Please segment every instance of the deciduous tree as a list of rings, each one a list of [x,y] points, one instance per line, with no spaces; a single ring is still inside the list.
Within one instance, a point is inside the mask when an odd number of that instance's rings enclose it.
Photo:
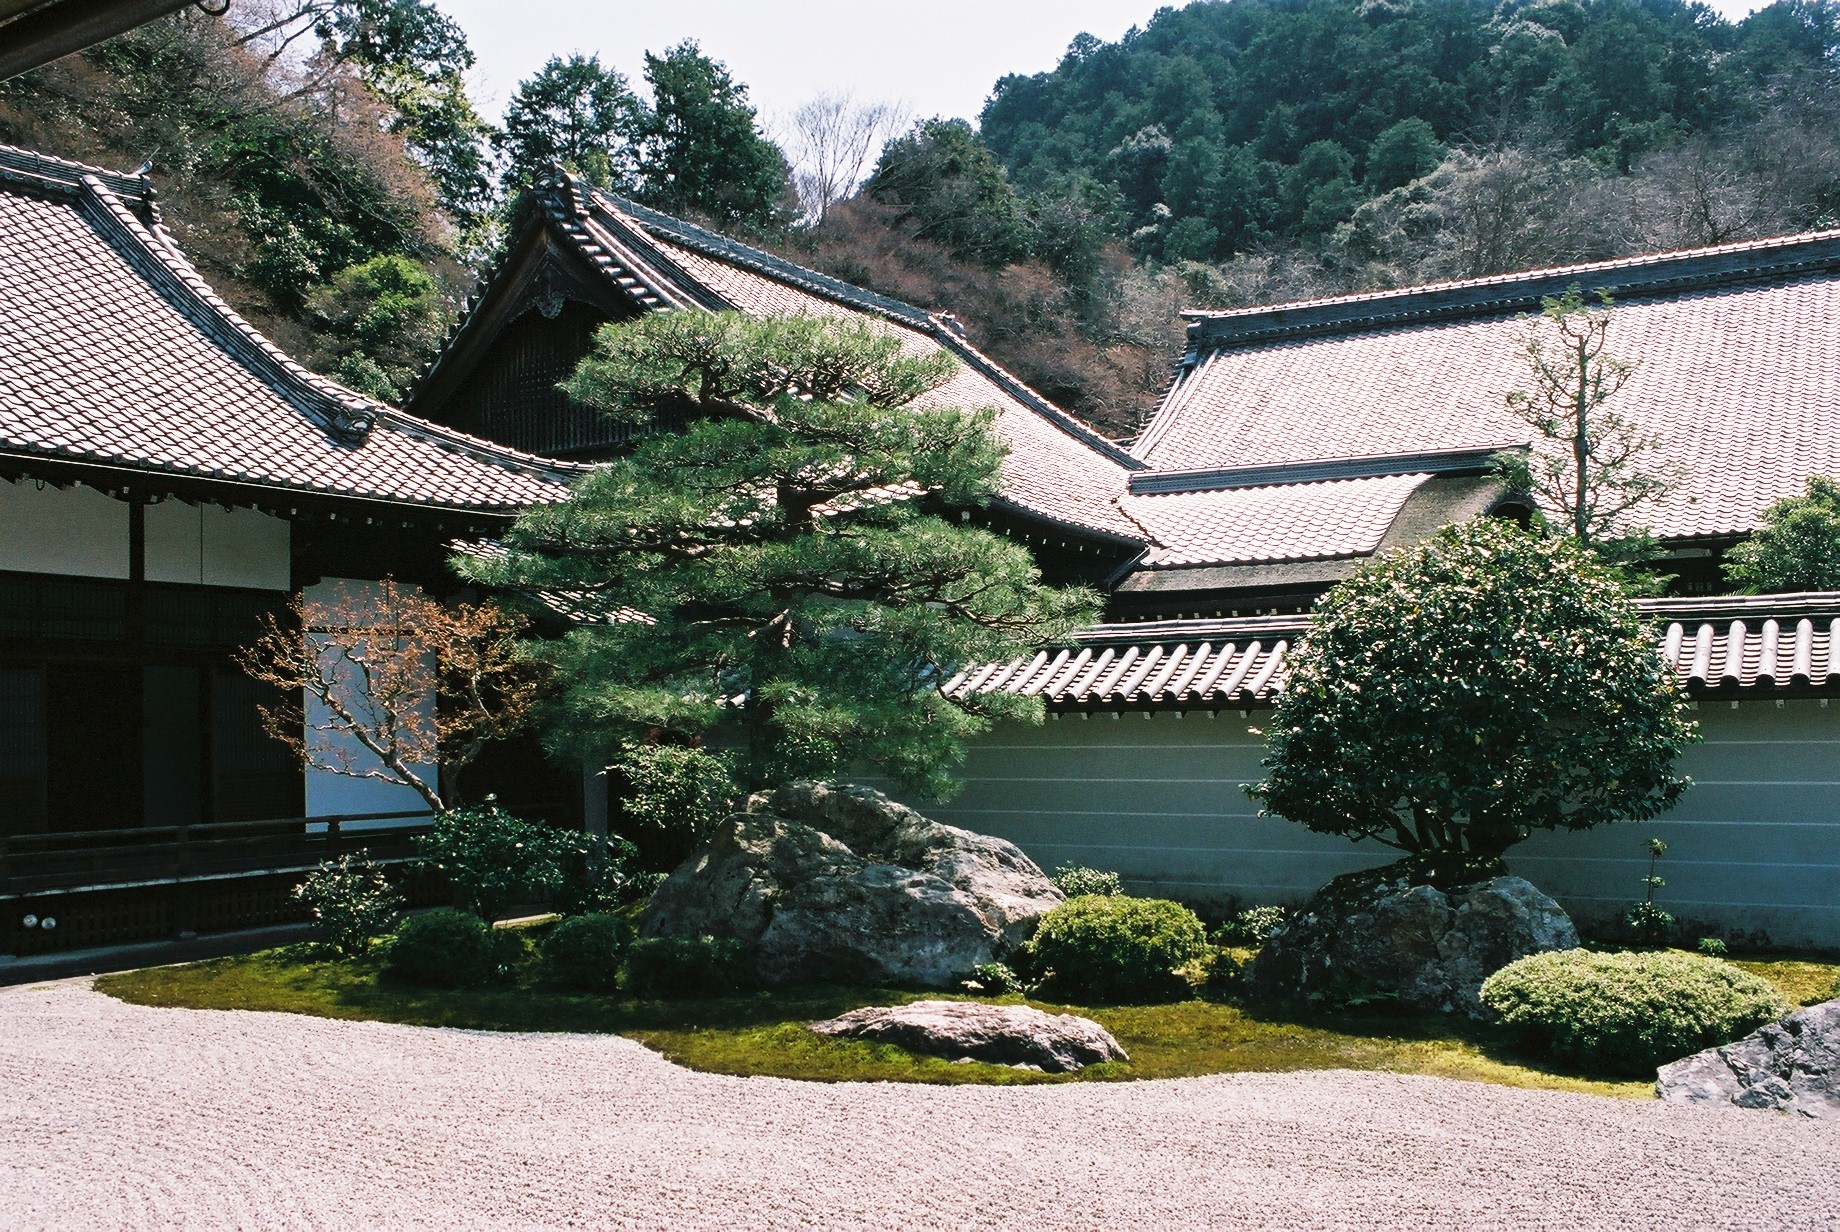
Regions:
[[[1674,477],[1655,456],[1660,441],[1624,414],[1612,400],[1636,371],[1636,364],[1613,355],[1607,348],[1613,307],[1606,292],[1591,306],[1576,286],[1560,296],[1545,298],[1540,316],[1530,318],[1522,345],[1533,388],[1506,394],[1507,408],[1539,434],[1529,454],[1505,454],[1498,467],[1511,483],[1560,515],[1561,528],[1581,545],[1616,561],[1640,557],[1649,539],[1629,515],[1671,490]]]
[[[239,665],[253,678],[276,689],[281,699],[260,711],[266,732],[292,749],[309,768],[408,786],[438,812],[454,803],[456,777],[490,742],[518,733],[529,721],[539,694],[539,669],[517,644],[528,620],[491,602],[444,604],[415,589],[385,578],[374,590],[350,588],[322,601],[296,594],[283,617],[267,617],[262,637],[238,655]]]
[[[822,224],[831,207],[853,194],[866,176],[878,151],[907,121],[907,112],[900,105],[888,103],[860,104],[850,94],[823,93],[796,109],[790,120],[793,180],[806,221]]]

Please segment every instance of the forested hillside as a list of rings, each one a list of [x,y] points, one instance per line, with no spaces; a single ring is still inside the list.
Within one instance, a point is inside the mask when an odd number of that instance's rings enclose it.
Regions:
[[[435,0],[250,0],[221,20],[192,9],[0,87],[0,139],[128,170],[147,160],[178,238],[238,308],[304,360],[382,398],[401,396],[497,241],[504,214],[530,177],[558,161],[599,184],[763,243],[822,269],[961,318],[973,340],[1056,401],[1117,435],[1132,432],[1163,381],[1180,338],[1179,310],[1302,297],[1840,225],[1840,2],[1783,0],[1736,24],[1680,0],[1195,0],[1108,44],[1082,35],[1053,72],[999,80],[979,120],[930,117],[901,130],[891,108],[818,98],[774,142],[738,80],[691,42],[646,55],[639,84],[592,55],[559,55],[517,87],[500,130],[480,120],[465,93],[473,52]]]
[[[1600,172],[1629,174],[1659,152],[1760,121],[1810,87],[1830,86],[1840,48],[1840,10],[1825,0],[1790,0],[1734,26],[1685,0],[1452,0],[1352,3],[1347,0],[1238,0],[1165,11],[1115,45],[1080,39],[1053,73],[1002,79],[983,112],[981,134],[1020,187],[1047,192],[1071,177],[1094,179],[1114,196],[1123,227],[1141,253],[1167,259],[1215,260],[1270,241],[1317,242],[1354,217],[1362,203],[1431,173],[1451,151],[1536,146],[1553,159],[1578,158]]]

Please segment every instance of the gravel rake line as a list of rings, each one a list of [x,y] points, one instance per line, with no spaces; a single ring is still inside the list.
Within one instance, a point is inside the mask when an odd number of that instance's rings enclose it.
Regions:
[[[1832,1229],[1840,1227],[1840,1133],[1819,1123],[1735,1110],[1684,1107],[1382,1073],[1339,1071],[1009,1088],[806,1082],[693,1073],[620,1036],[484,1033],[265,1013],[160,1009],[123,1004],[77,980],[0,990],[0,1229],[566,1229],[1131,1229]]]

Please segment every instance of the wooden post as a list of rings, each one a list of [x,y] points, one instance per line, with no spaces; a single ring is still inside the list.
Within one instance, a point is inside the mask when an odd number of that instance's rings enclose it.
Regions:
[[[195,936],[193,890],[191,879],[190,823],[182,823],[178,828],[175,856],[175,883],[173,901],[173,926],[179,938],[188,939]]]

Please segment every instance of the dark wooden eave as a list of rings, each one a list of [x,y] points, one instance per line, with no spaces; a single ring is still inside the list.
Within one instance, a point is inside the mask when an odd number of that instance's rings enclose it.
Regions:
[[[194,0],[0,0],[0,81],[24,73],[189,6]]]

